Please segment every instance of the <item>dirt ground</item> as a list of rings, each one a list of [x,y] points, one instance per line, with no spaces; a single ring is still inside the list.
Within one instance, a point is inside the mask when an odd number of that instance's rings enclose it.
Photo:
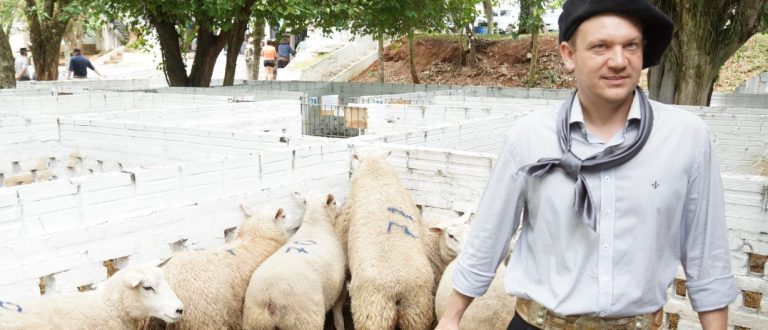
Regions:
[[[530,62],[528,54],[530,38],[526,36],[516,40],[509,39],[495,40],[481,39],[478,47],[477,64],[473,67],[459,65],[460,52],[457,39],[442,38],[420,38],[414,41],[416,55],[415,60],[417,70],[421,83],[436,84],[474,85],[501,87],[526,87]],[[560,59],[555,35],[540,36],[539,60],[540,70],[535,87],[548,88],[572,88],[574,83],[573,77],[567,73]],[[385,52],[385,82],[412,83],[408,63],[408,51],[407,40],[401,39],[391,44]],[[378,61],[353,80],[360,82],[377,82]]]
[[[509,38],[480,39],[478,63],[475,67],[459,66],[459,49],[457,39],[446,36],[418,36],[415,45],[417,71],[422,83],[490,86],[501,87],[527,87],[527,78],[530,62],[528,55],[530,40],[529,36],[525,35],[516,40]],[[756,34],[739,49],[722,67],[715,88],[716,92],[732,93],[743,81],[768,70],[768,34]],[[547,34],[540,37],[540,48],[539,59],[540,71],[535,87],[546,88],[573,88],[575,78],[564,69],[556,43],[557,35]],[[401,39],[391,44],[385,52],[385,82],[411,83],[408,61],[408,53],[407,40]],[[376,82],[378,63],[374,64],[352,81],[365,82]],[[644,71],[639,82],[642,87],[646,87],[647,75]]]

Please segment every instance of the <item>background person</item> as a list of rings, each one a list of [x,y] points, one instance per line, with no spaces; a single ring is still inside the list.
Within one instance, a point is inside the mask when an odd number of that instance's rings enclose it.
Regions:
[[[277,47],[278,57],[278,68],[284,68],[290,63],[291,55],[295,55],[296,52],[294,50],[290,45],[290,36],[283,36],[280,42]]]
[[[274,41],[270,40],[267,40],[265,45],[262,49],[260,54],[263,60],[263,64],[265,69],[266,80],[275,80],[275,69],[277,56],[277,52],[274,46]]]
[[[19,56],[16,57],[15,62],[15,79],[18,81],[27,81],[31,80],[30,69],[29,70],[30,64],[29,59],[27,55],[27,48],[20,48],[19,52]]]
[[[101,77],[104,77],[91,63],[87,58],[83,56],[79,48],[75,48],[72,52],[72,56],[69,63],[69,70],[68,79],[75,78],[87,78],[87,68],[92,70]]]

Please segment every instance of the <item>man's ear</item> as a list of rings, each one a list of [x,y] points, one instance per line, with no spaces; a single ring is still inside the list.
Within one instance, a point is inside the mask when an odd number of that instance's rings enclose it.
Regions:
[[[562,41],[559,46],[560,53],[564,64],[566,68],[569,72],[573,72],[575,68],[574,57],[576,50],[573,46],[566,41]]]

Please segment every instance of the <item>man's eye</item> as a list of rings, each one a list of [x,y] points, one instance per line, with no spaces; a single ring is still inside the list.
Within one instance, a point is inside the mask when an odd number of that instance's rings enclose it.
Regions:
[[[631,43],[626,46],[626,48],[629,50],[635,50],[639,48],[639,44],[637,43]]]

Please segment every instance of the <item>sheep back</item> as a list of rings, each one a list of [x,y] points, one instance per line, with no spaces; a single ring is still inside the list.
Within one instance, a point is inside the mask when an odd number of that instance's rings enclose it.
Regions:
[[[383,158],[364,158],[351,178],[351,187],[344,213],[348,227],[348,252],[351,277],[350,292],[355,329],[379,329],[394,328],[396,324],[402,328],[421,329],[429,327],[433,318],[432,292],[434,285],[434,275],[421,239],[425,233],[421,225],[420,213],[410,193],[402,184],[396,173]]]
[[[241,329],[244,297],[251,276],[257,267],[280,247],[288,239],[283,229],[265,233],[262,227],[262,237],[253,233],[260,229],[252,230],[247,226],[248,219],[240,233],[247,233],[256,237],[243,237],[239,235],[237,239],[215,250],[207,251],[188,251],[176,254],[163,268],[168,276],[168,282],[186,307],[183,318],[178,322],[168,326],[172,329]]]

